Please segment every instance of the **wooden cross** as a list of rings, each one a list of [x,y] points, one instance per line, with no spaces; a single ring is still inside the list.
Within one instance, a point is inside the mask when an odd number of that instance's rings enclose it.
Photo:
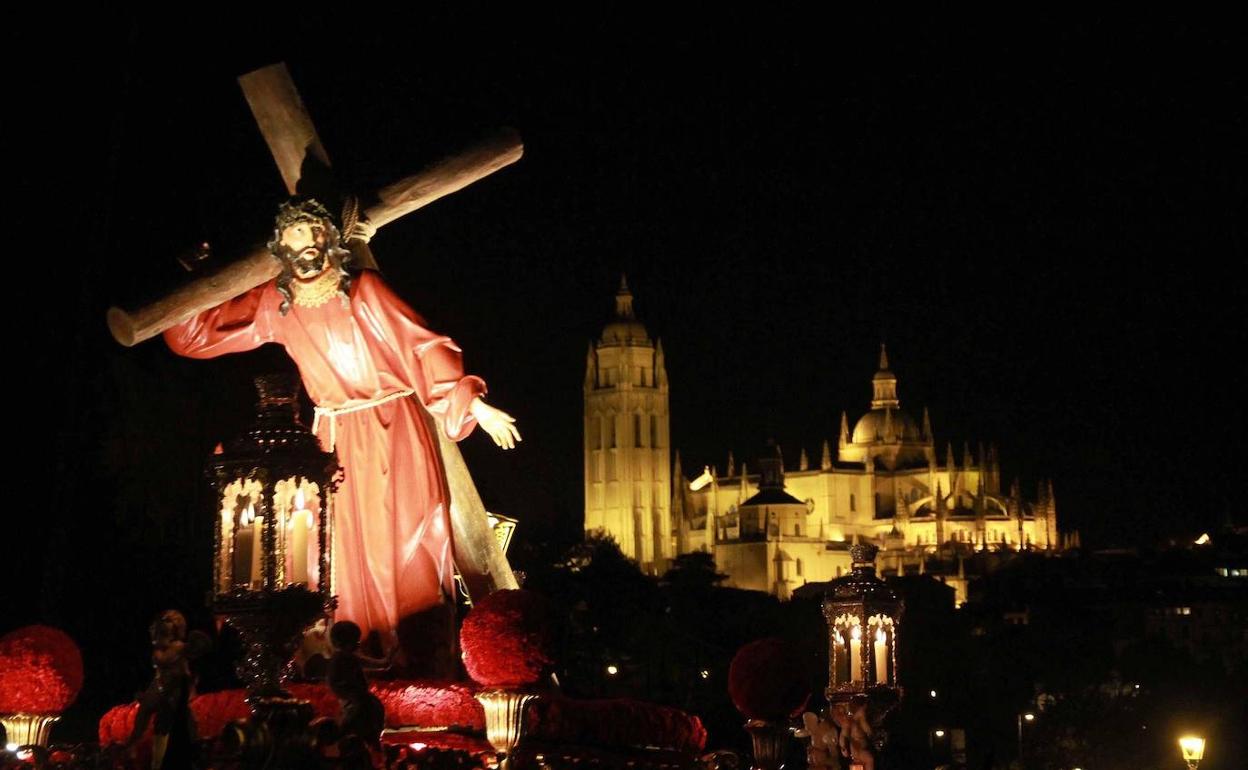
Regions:
[[[329,159],[284,62],[244,74],[238,80],[290,194],[330,191]],[[129,347],[150,338],[204,310],[210,309],[278,276],[282,263],[263,245],[257,245],[237,261],[208,276],[199,279],[134,312],[110,307],[106,319],[116,341]],[[360,218],[377,229],[444,196],[454,192],[520,159],[524,148],[518,133],[505,128],[465,151],[447,157],[414,174],[379,189],[360,203]],[[488,523],[486,511],[455,442],[449,440],[426,412],[425,416],[431,431],[440,437],[440,450],[451,496],[451,513],[456,563],[470,595],[480,597],[495,589],[519,587]],[[375,269],[376,263],[365,239],[349,239],[342,233],[356,266]]]
[[[284,63],[277,63],[239,77],[240,84],[290,194],[327,191],[330,161]],[[476,145],[441,160],[415,174],[399,180],[361,198],[361,218],[377,229],[521,159],[524,144],[515,130],[503,129]],[[211,275],[203,277],[136,311],[111,307],[106,319],[116,341],[129,347],[157,335],[192,316],[238,296],[278,275],[281,265],[263,244],[251,248],[245,256]],[[351,249],[358,267],[377,267],[365,241],[350,239],[344,245]]]

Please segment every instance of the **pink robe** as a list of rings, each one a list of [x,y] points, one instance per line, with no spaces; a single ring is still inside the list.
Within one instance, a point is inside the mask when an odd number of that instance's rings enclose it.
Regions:
[[[487,391],[481,378],[463,374],[460,348],[449,338],[435,333],[371,271],[363,271],[353,282],[349,309],[337,296],[318,308],[303,308],[292,302],[288,315],[279,314],[281,297],[272,281],[164,332],[167,344],[177,354],[201,359],[250,350],[269,342],[281,343],[298,367],[307,392],[318,407],[343,407],[412,388],[416,395],[336,417],[336,450],[346,476],[334,500],[333,585],[339,600],[337,618],[355,621],[365,634],[374,629],[392,641],[401,619],[437,604],[453,578],[449,499],[437,444],[414,398],[420,398],[449,437],[458,441],[470,433],[477,423],[468,411],[471,401]],[[323,446],[328,446],[330,426],[325,418],[317,430]]]

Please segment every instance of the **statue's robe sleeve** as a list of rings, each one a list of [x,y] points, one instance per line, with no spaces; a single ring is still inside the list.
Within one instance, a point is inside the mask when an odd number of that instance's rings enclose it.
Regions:
[[[172,351],[183,356],[204,359],[232,353],[249,351],[269,342],[277,342],[273,318],[278,312],[280,296],[270,281],[214,308],[204,311],[165,331],[164,339]]]

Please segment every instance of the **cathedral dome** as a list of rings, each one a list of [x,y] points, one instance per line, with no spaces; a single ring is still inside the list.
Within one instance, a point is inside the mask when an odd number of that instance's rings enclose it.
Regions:
[[[648,344],[650,339],[644,325],[635,319],[615,319],[604,327],[601,340],[603,344],[635,344],[639,343]]]
[[[621,275],[621,284],[616,296],[616,309],[615,318],[604,327],[600,344],[607,345],[629,345],[633,344],[650,345],[650,339],[644,325],[636,319],[632,305],[632,295],[627,285],[626,278]]]
[[[856,444],[864,444],[873,443],[884,438],[887,434],[886,425],[890,420],[893,434],[903,441],[922,441],[921,432],[917,424],[910,416],[899,410],[888,408],[880,408],[869,411],[857,421],[852,434],[852,441]]]

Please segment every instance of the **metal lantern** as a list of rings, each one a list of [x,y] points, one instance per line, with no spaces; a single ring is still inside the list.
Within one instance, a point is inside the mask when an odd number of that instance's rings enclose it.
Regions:
[[[209,464],[209,474],[217,488],[219,505],[214,539],[213,610],[240,633],[248,650],[238,672],[253,695],[286,696],[280,686],[280,675],[303,629],[333,605],[331,551],[333,496],[340,474],[335,454],[321,450],[318,440],[299,420],[297,398],[299,382],[293,374],[259,376],[255,381],[259,399],[255,420],[242,435],[218,447]]]
[[[870,544],[855,544],[849,548],[853,566],[849,573],[830,582],[823,601],[823,610],[829,633],[829,675],[826,693],[831,718],[864,745],[858,751],[882,750],[886,737],[881,727],[885,715],[899,702],[902,693],[898,677],[896,642],[904,604],[875,573],[875,558],[879,548]]]

